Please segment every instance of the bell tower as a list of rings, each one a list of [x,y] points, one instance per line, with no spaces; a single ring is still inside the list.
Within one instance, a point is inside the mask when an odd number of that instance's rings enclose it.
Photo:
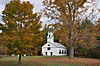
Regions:
[[[49,26],[49,29],[47,38],[47,42],[49,42],[53,43],[54,42],[54,38],[53,33],[50,29],[53,27],[51,26]]]
[[[47,41],[48,42],[49,42],[53,43],[54,41],[54,37],[52,32],[48,32]]]

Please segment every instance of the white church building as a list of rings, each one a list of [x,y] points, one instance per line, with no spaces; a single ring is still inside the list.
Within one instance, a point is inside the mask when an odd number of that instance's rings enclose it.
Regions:
[[[66,47],[59,43],[54,42],[54,37],[52,32],[48,32],[47,41],[47,43],[46,44],[42,46],[42,55],[45,56],[62,56],[67,55],[67,52]]]

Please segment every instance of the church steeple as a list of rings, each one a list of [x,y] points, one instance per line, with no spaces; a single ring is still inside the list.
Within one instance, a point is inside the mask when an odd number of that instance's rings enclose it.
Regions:
[[[50,31],[48,31],[47,42],[49,42],[53,43],[54,41],[54,37],[52,32]],[[49,27],[49,29],[50,29],[50,28]]]
[[[53,43],[54,41],[54,37],[52,32],[48,32],[47,41],[48,42],[49,42]]]

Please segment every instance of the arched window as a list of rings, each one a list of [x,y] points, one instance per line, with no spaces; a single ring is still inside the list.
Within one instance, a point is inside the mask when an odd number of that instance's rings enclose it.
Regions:
[[[64,53],[65,55],[66,53],[66,49]]]
[[[59,50],[59,54],[61,54],[61,50]]]

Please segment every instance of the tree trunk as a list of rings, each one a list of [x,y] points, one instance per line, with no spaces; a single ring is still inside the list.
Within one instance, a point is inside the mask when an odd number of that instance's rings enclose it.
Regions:
[[[72,58],[70,59],[74,58],[74,46],[70,46],[69,58]]]
[[[19,57],[18,66],[21,66],[21,54],[19,54]]]
[[[69,31],[68,36],[69,41],[68,41],[70,46],[69,51],[69,58],[74,58],[74,45],[72,37],[72,33],[73,27],[71,23],[68,29],[68,33]]]

